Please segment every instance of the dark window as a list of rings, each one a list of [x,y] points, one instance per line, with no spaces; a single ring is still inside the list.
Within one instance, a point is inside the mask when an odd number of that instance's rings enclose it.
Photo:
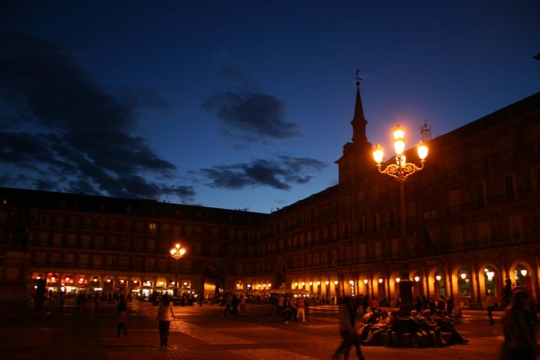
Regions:
[[[513,176],[509,175],[510,176],[505,176],[504,181],[506,196],[507,201],[512,201],[516,200],[516,196],[514,189],[514,181]]]
[[[486,203],[485,204],[484,189],[484,185],[482,184],[479,184],[475,185],[475,190],[476,204],[477,208],[481,208],[485,207]]]

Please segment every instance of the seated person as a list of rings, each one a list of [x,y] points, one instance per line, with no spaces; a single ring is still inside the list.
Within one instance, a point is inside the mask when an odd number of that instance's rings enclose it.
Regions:
[[[413,347],[420,347],[420,344],[423,344],[423,339],[429,335],[426,332],[422,330],[421,321],[416,310],[412,310],[410,314],[409,322],[409,326],[411,337],[412,337]]]
[[[392,311],[390,314],[390,330],[388,331],[389,335],[388,336],[388,341],[386,345],[386,347],[392,347],[397,346],[398,342],[397,341],[397,337],[401,335],[402,335],[403,331],[401,327],[401,324],[399,320],[398,313],[397,311]]]
[[[358,327],[357,332],[360,341],[361,341],[367,338],[369,332],[373,325],[378,322],[378,313],[375,311],[366,311],[366,312],[362,318],[361,323]]]
[[[449,317],[445,317],[442,311],[438,310],[434,314],[433,318],[437,324],[443,332],[448,332],[452,333],[452,340],[454,343],[464,345],[468,343],[469,341],[463,338],[457,331],[454,326],[452,321]]]
[[[433,347],[441,347],[447,345],[442,337],[442,333],[441,329],[431,317],[430,312],[426,310],[422,312],[421,323],[421,327],[423,331],[427,334]]]
[[[371,329],[370,329],[366,338],[363,343],[366,345],[370,345],[375,337],[379,334],[384,332],[388,332],[391,328],[391,319],[389,316],[387,311],[382,311],[381,315],[377,323],[372,325]]]

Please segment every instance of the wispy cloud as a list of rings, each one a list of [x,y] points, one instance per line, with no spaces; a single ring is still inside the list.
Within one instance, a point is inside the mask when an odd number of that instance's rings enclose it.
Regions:
[[[315,159],[305,158],[298,158],[286,156],[280,156],[273,159],[258,159],[254,160],[249,163],[241,163],[202,169],[198,173],[207,179],[204,185],[214,188],[237,190],[243,189],[249,187],[268,187],[281,190],[287,190],[291,189],[292,185],[303,184],[309,182],[313,174],[326,168],[327,164]]]

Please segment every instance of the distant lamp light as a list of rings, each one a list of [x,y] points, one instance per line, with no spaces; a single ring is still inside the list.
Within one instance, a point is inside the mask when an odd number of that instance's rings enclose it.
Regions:
[[[526,269],[521,269],[521,271],[520,271],[522,276],[526,276],[528,272]]]
[[[319,286],[321,284],[320,281],[317,281],[317,285]]]
[[[352,285],[354,285],[354,281],[350,280],[349,283]]]
[[[108,277],[107,282],[110,283],[111,281],[110,277],[109,279]]]
[[[463,271],[460,275],[461,279],[465,280],[467,276],[468,275],[464,272]]]
[[[96,282],[98,281],[97,277],[94,277],[93,281]]]
[[[305,286],[305,282],[302,282],[302,287],[304,287]]]
[[[329,281],[327,281],[324,283],[328,286],[329,285]]]
[[[383,160],[383,155],[384,153],[382,148],[379,143],[377,145],[374,151],[373,152],[373,156],[376,163],[380,165]]]
[[[363,281],[365,285],[366,284],[367,286],[368,282],[368,279],[364,279]]]
[[[381,278],[378,279],[379,284],[382,284],[383,283],[383,279]]]
[[[310,280],[309,285],[310,286],[314,285],[313,284]]]
[[[419,282],[420,278],[419,276],[415,276],[414,278],[415,282]]]
[[[338,280],[335,280],[334,283],[336,286],[338,284]]]
[[[440,281],[442,277],[440,276],[442,275],[436,275],[436,277],[435,277],[437,281]]]
[[[398,283],[400,283],[401,279],[399,277],[394,280]]]
[[[426,145],[421,141],[417,148],[418,154],[419,157],[421,161],[425,161],[426,158],[428,154],[428,149]]]
[[[271,288],[272,285],[270,283],[266,285],[268,286],[266,287]]]
[[[488,281],[492,281],[494,277],[495,273],[493,271],[489,271],[486,273],[488,280]]]

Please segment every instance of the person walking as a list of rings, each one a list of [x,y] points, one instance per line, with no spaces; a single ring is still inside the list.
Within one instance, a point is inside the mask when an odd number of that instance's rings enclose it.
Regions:
[[[94,297],[94,308],[95,312],[98,312],[100,310],[101,296],[99,293],[96,293]]]
[[[59,293],[60,305],[60,311],[58,312],[63,313],[64,301],[65,303],[64,291],[62,291]]]
[[[529,294],[523,287],[518,286],[513,289],[511,299],[509,305],[506,309],[502,319],[504,336],[505,340],[503,346],[501,359],[506,360],[535,360],[537,355],[540,355],[540,348],[535,340],[534,329],[534,325],[527,313],[530,311],[529,306],[530,303]]]
[[[235,295],[237,294],[233,294],[232,296],[231,305],[232,309],[231,314],[233,316],[238,316],[239,313],[238,312],[239,298]]]
[[[156,318],[159,322],[159,329],[158,327],[160,338],[160,350],[168,346],[168,340],[171,318],[171,317],[175,319],[175,313],[174,315],[173,305],[168,294],[165,294],[162,298],[160,302]]]
[[[349,303],[352,299],[348,296],[344,296],[338,310],[339,331],[343,340],[339,347],[335,351],[332,357],[333,360],[337,360],[340,355],[343,354],[345,360],[347,360],[349,356],[351,346],[355,347],[358,359],[364,360],[365,359],[361,351],[360,346],[356,337],[355,331],[351,323],[350,307]]]
[[[495,307],[495,300],[491,291],[489,291],[486,298],[486,308],[488,313],[488,317],[490,322],[489,325],[491,326],[495,325],[494,324],[492,313]]]
[[[297,318],[299,321],[300,317],[302,317],[302,321],[305,322],[306,322],[305,308],[305,304],[302,298],[299,298],[296,303],[297,309]]]
[[[277,316],[284,316],[284,307],[285,297],[282,295],[284,294],[279,294],[279,296],[277,302]]]
[[[240,302],[240,312],[245,313],[246,311],[246,297],[245,299],[244,295],[240,295],[239,304]]]
[[[232,295],[229,293],[225,296],[224,301],[225,309],[222,315],[220,316],[224,317],[228,312],[231,318],[232,316],[233,318],[232,307]]]
[[[126,303],[124,295],[120,295],[119,302],[117,306],[117,336],[115,337],[120,337],[120,333],[122,329],[123,330],[125,335],[127,335],[127,330],[125,324],[127,320],[127,303]]]

